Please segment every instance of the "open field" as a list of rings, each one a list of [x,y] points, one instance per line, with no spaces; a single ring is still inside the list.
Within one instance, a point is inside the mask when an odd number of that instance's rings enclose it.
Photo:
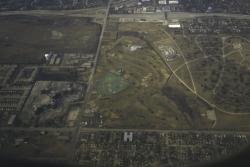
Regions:
[[[91,99],[88,105],[89,108],[99,112],[103,115],[103,127],[140,128],[155,128],[162,129],[166,128],[183,129],[195,128],[200,129],[208,129],[212,128],[225,129],[231,129],[232,126],[227,126],[231,121],[234,126],[243,129],[247,128],[247,120],[250,116],[247,112],[249,108],[248,98],[249,70],[248,64],[249,58],[248,46],[249,42],[247,38],[239,35],[215,34],[191,34],[184,30],[180,33],[173,32],[160,24],[156,23],[123,23],[115,24],[110,21],[108,25],[112,31],[108,29],[106,34],[114,34],[110,39],[110,35],[105,36],[101,51],[101,56],[95,76],[95,89],[92,93]],[[125,91],[119,91],[104,97],[99,95],[98,90],[99,80],[110,73],[116,73],[125,81],[129,84]]]
[[[126,36],[124,36],[119,39],[117,44],[113,48],[106,51],[107,52],[102,51],[99,67],[96,74],[97,81],[108,73],[111,72],[116,72],[122,69],[122,76],[129,84],[128,88],[124,91],[105,98],[98,98],[98,96],[92,101],[92,105],[98,108],[98,109],[104,116],[107,121],[104,122],[106,127],[138,127],[136,128],[151,127],[160,128],[160,126],[175,126],[175,113],[171,112],[164,112],[164,110],[172,110],[175,106],[166,106],[164,103],[164,98],[161,94],[160,89],[165,83],[169,74],[166,70],[164,65],[158,56],[147,46],[145,42],[138,38]],[[132,52],[129,49],[129,45],[140,45],[142,48]],[[168,117],[168,121],[164,119]]]
[[[72,132],[65,132],[55,131],[51,132],[39,131],[28,132],[22,131],[15,132],[11,131],[1,131],[1,135],[0,152],[1,156],[3,154],[6,156],[13,156],[19,158],[31,158],[36,159],[34,158],[48,159],[48,160],[53,158],[56,160],[64,160],[64,162],[69,154],[70,148],[71,145],[70,142],[72,138]]]
[[[91,19],[85,18],[64,17],[56,16],[52,17],[40,16],[11,15],[12,16],[1,16],[0,19],[1,24],[0,31],[0,63],[22,63],[26,64],[31,63],[41,63],[43,59],[43,55],[48,52],[65,53],[71,53],[94,52],[97,46],[98,41],[101,27],[97,24],[91,22]]]
[[[203,129],[207,129],[211,128],[215,120],[208,117],[208,111],[212,109],[205,103],[196,98],[190,91],[183,87],[176,77],[172,75],[169,66],[174,69],[183,64],[184,60],[180,53],[178,46],[172,40],[168,34],[162,35],[164,29],[163,25],[151,23],[120,23],[114,31],[118,32],[118,38],[106,40],[102,46],[101,55],[95,77],[95,89],[92,93],[91,99],[88,105],[90,109],[100,112],[103,116],[104,122],[103,127],[137,128],[176,129],[188,129],[192,128]],[[102,79],[110,73],[115,73],[121,77],[125,81],[129,84],[125,91],[121,91],[116,93],[105,96],[100,96],[99,86]],[[177,74],[182,81],[194,90],[190,77],[187,77],[188,70],[183,68]],[[167,54],[173,51],[173,55]],[[106,81],[101,85],[104,87]],[[174,55],[175,51],[178,55]]]
[[[248,115],[232,115],[225,113],[224,113],[220,111],[216,111],[216,115],[217,121],[216,126],[213,128],[221,130],[228,129],[237,131],[240,130],[249,130],[249,122],[250,116]]]

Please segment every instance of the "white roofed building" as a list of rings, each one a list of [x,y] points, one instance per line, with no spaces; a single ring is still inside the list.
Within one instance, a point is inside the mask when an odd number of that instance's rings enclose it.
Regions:
[[[171,28],[181,28],[182,27],[180,23],[178,22],[170,22],[169,24],[168,22],[168,27]]]
[[[166,5],[167,4],[167,0],[159,0],[158,3],[160,5]]]
[[[169,0],[169,4],[171,5],[175,4],[179,4],[179,0]]]

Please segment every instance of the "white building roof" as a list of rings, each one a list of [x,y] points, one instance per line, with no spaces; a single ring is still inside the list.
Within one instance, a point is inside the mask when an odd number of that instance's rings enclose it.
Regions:
[[[175,24],[169,24],[168,27],[171,28],[181,28],[181,25],[177,23]]]
[[[166,5],[167,3],[167,1],[165,0],[160,0],[157,2],[161,5]]]
[[[179,4],[179,0],[169,0],[169,4]]]

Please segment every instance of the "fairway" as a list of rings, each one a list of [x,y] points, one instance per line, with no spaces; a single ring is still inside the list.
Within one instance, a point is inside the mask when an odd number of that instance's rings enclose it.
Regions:
[[[97,91],[100,96],[105,97],[103,96],[108,96],[114,94],[116,94],[127,88],[129,86],[128,82],[123,79],[120,75],[112,73],[108,73],[107,75],[102,78],[98,81],[97,82]]]

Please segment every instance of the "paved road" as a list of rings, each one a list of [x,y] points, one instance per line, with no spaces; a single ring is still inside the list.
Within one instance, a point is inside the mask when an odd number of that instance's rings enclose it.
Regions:
[[[196,17],[209,16],[215,16],[226,17],[230,17],[238,19],[250,19],[250,15],[231,14],[217,13],[199,13],[181,12],[167,12],[167,20],[182,20],[191,19]],[[159,12],[155,13],[145,13],[139,14],[111,14],[110,17],[113,18],[129,18],[140,19],[159,20],[165,20],[165,13],[163,12]]]
[[[106,8],[102,7],[98,7],[100,8],[85,9],[73,10],[36,10],[18,11],[6,11],[0,12],[0,16],[11,15],[40,15],[38,16],[42,15],[47,16],[47,15],[64,16],[81,17],[89,17],[98,18],[102,18],[105,16],[105,12]]]
[[[166,133],[170,132],[183,133],[189,132],[198,133],[214,133],[233,134],[249,134],[250,136],[250,131],[246,130],[247,131],[226,130],[202,130],[184,129],[161,129],[123,129],[113,128],[115,129],[109,128],[81,128],[81,127],[77,130],[79,130],[79,133],[90,132],[94,132],[92,133],[99,132],[149,132]],[[28,132],[43,131],[48,131],[50,132],[55,131],[68,132],[76,130],[76,128],[41,128],[43,127],[35,128],[27,128],[9,127],[2,127],[1,129],[0,127],[0,131],[10,131],[8,130],[15,131],[24,131]]]
[[[72,131],[76,129],[74,128],[52,128],[40,127],[34,128],[36,127],[26,127],[28,128],[22,127],[0,127],[0,132],[1,130],[8,131],[6,130],[17,131],[25,131],[29,132],[36,131],[66,131],[64,132],[68,131]]]
[[[0,15],[15,15],[19,14],[28,15],[59,15],[66,16],[83,17],[87,17],[102,18],[104,17],[106,8],[100,7],[98,8],[89,9],[69,10],[61,10],[57,11],[55,10],[38,10],[18,11],[6,11],[0,12]],[[233,14],[217,13],[201,13],[181,12],[167,12],[168,20],[176,20],[174,19],[182,20],[189,19],[197,17],[206,16],[213,16],[230,17],[240,19],[250,19],[250,15]],[[111,14],[110,17],[113,18],[128,18],[147,19],[154,20],[152,19],[159,20],[164,20],[165,18],[165,13],[163,12],[156,12],[158,13],[153,13],[123,14]]]
[[[165,20],[165,13],[163,12],[159,12],[155,13],[147,13],[139,14],[141,13],[135,14],[112,14],[111,13],[110,18],[126,18],[141,19],[157,20]]]
[[[94,62],[92,63],[94,63],[91,74],[89,80],[88,89],[87,87],[86,95],[88,99],[89,93],[92,87],[93,77],[96,71],[99,58],[100,54],[101,47],[102,43],[102,41],[106,27],[108,18],[109,16],[109,12],[112,1],[113,0],[110,0],[108,4],[107,10],[106,13],[103,24],[101,33],[99,39],[99,41],[96,53]]]
[[[215,16],[226,17],[230,17],[240,19],[250,19],[250,15],[233,14],[217,13],[198,13],[182,12],[168,12],[167,15],[169,20],[173,20],[177,19],[181,20],[190,19],[197,17],[208,16]]]
[[[250,131],[244,131],[226,130],[196,130],[188,129],[172,130],[168,129],[164,130],[150,129],[119,129],[95,128],[80,128],[80,132],[149,132],[166,133],[170,132],[183,133],[187,132],[200,133],[215,133],[232,134],[250,134]]]
[[[108,6],[106,12],[106,13],[103,24],[102,29],[100,36],[98,45],[95,57],[94,63],[89,79],[88,85],[85,96],[83,110],[87,109],[86,108],[87,103],[89,100],[91,94],[91,90],[93,86],[93,78],[96,71],[99,58],[100,54],[101,47],[103,38],[107,23],[109,15],[109,11],[111,6],[112,0],[109,0]],[[80,124],[77,127],[74,138],[73,139],[73,146],[72,155],[71,157],[74,161],[75,151],[77,146],[77,142],[80,134],[80,126],[81,128],[80,122],[78,122]]]

